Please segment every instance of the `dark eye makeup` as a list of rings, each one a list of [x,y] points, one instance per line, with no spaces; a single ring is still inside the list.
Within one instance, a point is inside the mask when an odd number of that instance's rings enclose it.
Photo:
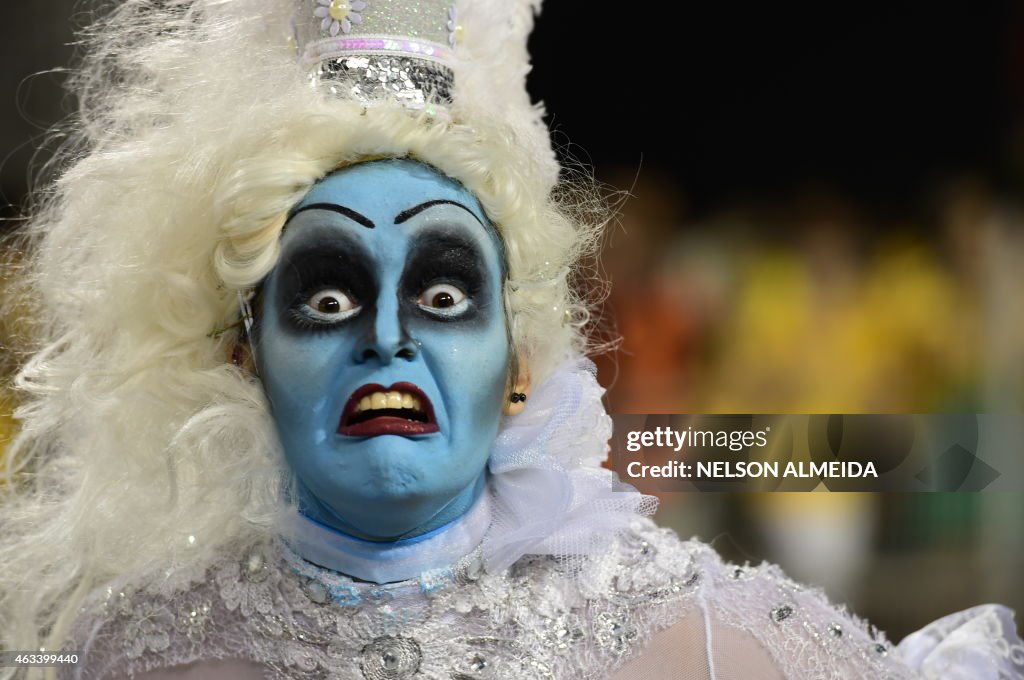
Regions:
[[[323,309],[310,311],[308,303],[313,295],[325,290],[337,290],[339,295],[334,296],[339,303],[352,302],[356,307],[375,297],[374,279],[365,262],[350,252],[329,248],[298,252],[289,258],[287,268],[283,273],[278,302],[279,308],[287,310],[286,316],[293,325],[304,330],[329,328],[349,320],[353,315],[330,319],[332,304],[328,299],[324,301]]]
[[[450,321],[470,318],[479,307],[485,291],[486,267],[475,243],[461,235],[449,233],[427,233],[417,239],[402,277],[403,297],[415,300],[426,290],[440,284],[449,284],[459,289],[470,301],[463,312],[456,314],[448,312],[439,314],[421,305],[417,306],[422,314]]]
[[[306,331],[327,330],[340,326],[359,317],[362,306],[371,305],[378,295],[377,281],[370,256],[359,244],[346,238],[317,241],[287,256],[278,288],[277,304],[292,327]],[[470,320],[490,303],[487,283],[490,275],[476,240],[449,227],[442,230],[427,230],[415,237],[402,273],[399,292],[405,309],[420,317],[443,322]],[[453,305],[423,300],[424,293],[437,286],[453,295]],[[326,291],[334,291],[333,300],[321,300]],[[317,310],[309,302],[317,295]],[[451,291],[446,286],[454,287],[458,291]]]

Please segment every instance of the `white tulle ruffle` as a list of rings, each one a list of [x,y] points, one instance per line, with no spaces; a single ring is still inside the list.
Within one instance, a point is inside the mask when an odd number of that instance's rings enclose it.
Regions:
[[[597,383],[594,364],[585,358],[575,358],[562,364],[546,381],[532,390],[523,413],[505,419],[489,460],[494,519],[483,544],[484,561],[489,570],[503,570],[525,554],[548,554],[568,557],[595,554],[608,545],[616,532],[639,514],[653,515],[658,500],[618,481],[614,474],[600,465],[606,459],[612,424],[600,398],[605,390]]]
[[[1024,678],[1024,643],[1017,634],[1012,611],[1003,606],[990,604],[975,607],[938,619],[924,628],[906,637],[898,646],[898,651],[903,660],[926,680],[998,680]]]

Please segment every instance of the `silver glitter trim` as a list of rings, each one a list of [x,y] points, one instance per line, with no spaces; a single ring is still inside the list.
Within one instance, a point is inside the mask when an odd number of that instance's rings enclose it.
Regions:
[[[311,73],[311,78],[316,85],[323,87],[336,96],[350,97],[366,103],[382,99],[396,99],[407,106],[421,108],[428,104],[450,105],[454,78],[451,69],[435,62],[417,58],[386,55],[375,56],[361,55],[335,58],[322,61]]]

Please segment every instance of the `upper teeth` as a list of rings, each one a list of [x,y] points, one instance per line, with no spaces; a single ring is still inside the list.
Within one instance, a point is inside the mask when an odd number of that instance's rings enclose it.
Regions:
[[[408,393],[396,391],[388,391],[386,392],[376,392],[363,396],[355,408],[354,412],[378,409],[410,409],[422,412],[422,406],[419,398]]]

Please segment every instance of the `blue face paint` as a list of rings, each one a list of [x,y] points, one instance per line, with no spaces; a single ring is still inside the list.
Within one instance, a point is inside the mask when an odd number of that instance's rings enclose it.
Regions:
[[[427,166],[406,159],[363,163],[334,173],[315,186],[294,211],[282,235],[280,260],[265,282],[255,343],[259,370],[288,463],[297,478],[300,509],[310,517],[352,535],[381,541],[412,536],[437,528],[465,513],[484,487],[486,461],[500,423],[510,359],[502,297],[503,260],[500,240],[475,198],[460,185]]]

